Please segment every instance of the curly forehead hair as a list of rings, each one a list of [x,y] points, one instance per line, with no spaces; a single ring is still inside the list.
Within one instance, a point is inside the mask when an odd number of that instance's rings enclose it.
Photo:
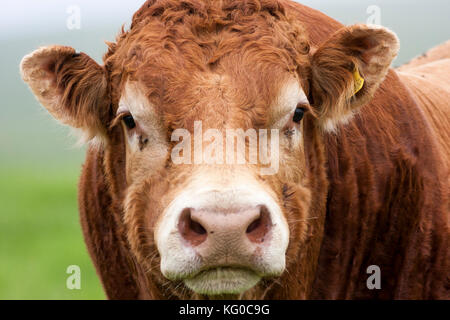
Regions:
[[[114,77],[134,76],[138,69],[142,69],[142,63],[152,63],[161,70],[176,70],[178,79],[183,71],[187,77],[193,70],[204,71],[215,69],[229,70],[230,64],[221,65],[222,61],[235,54],[239,57],[241,65],[257,63],[265,63],[267,68],[277,66],[292,72],[307,61],[309,50],[308,38],[305,30],[300,23],[288,15],[282,1],[269,0],[149,0],[134,14],[130,30],[121,32],[114,43],[109,43],[109,49],[104,58],[107,67]]]

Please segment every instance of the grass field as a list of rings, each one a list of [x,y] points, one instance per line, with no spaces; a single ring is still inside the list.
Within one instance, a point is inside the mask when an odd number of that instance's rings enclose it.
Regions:
[[[48,168],[36,170],[19,167],[14,168],[2,166],[0,170],[0,195],[1,201],[0,224],[0,299],[105,299],[104,294],[84,244],[78,216],[76,191],[78,176],[80,171],[79,166],[71,166],[67,168]],[[70,290],[66,288],[66,280],[69,275],[65,271],[69,265],[78,265],[81,269],[81,290]]]

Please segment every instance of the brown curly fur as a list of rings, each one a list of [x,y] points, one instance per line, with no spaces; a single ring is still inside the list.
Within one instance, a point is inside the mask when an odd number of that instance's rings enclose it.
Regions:
[[[396,40],[367,35],[361,26],[338,31],[343,26],[313,9],[285,0],[206,1],[194,0],[150,0],[135,13],[130,30],[121,33],[104,56],[105,66],[97,74],[105,74],[109,96],[89,115],[100,113],[102,121],[77,126],[97,126],[98,132],[105,132],[104,147],[89,148],[80,183],[79,201],[82,224],[87,246],[109,299],[158,299],[203,298],[187,290],[182,284],[166,281],[159,270],[159,256],[154,243],[153,231],[163,207],[191,172],[183,166],[175,168],[168,159],[164,168],[145,176],[131,185],[127,185],[125,143],[122,128],[111,124],[126,80],[137,80],[144,85],[147,97],[156,107],[156,113],[162,117],[168,136],[175,127],[192,129],[195,119],[205,119],[205,125],[218,128],[225,122],[244,129],[264,127],[270,123],[268,106],[288,74],[296,74],[315,106],[318,119],[310,112],[304,119],[304,160],[291,158],[280,174],[270,177],[256,177],[276,193],[290,227],[286,272],[278,279],[265,280],[239,298],[266,299],[420,299],[449,298],[449,160],[430,124],[429,113],[422,112],[422,102],[410,92],[396,73],[383,62],[371,69],[368,63],[376,53],[391,49],[386,44]],[[199,86],[208,72],[228,75],[238,90],[225,92],[215,101],[216,107],[210,109],[209,90]],[[323,133],[319,120],[363,106],[360,113],[334,134]],[[356,65],[367,80],[363,90],[344,104],[352,85],[351,72]],[[368,290],[366,268],[373,264],[380,266],[382,273],[382,290]],[[73,105],[73,99],[84,106],[84,95],[74,90],[65,91],[64,105]],[[63,76],[53,85],[60,89],[74,81]],[[388,75],[381,85],[371,78],[380,73]],[[61,70],[69,69],[74,61],[68,60]]]

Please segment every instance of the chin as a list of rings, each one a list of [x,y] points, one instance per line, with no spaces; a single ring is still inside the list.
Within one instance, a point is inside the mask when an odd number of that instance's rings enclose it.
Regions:
[[[190,278],[184,279],[184,284],[193,291],[198,294],[210,296],[233,295],[240,294],[254,287],[262,278],[252,270],[242,268],[226,267],[219,267],[216,268],[205,270]]]

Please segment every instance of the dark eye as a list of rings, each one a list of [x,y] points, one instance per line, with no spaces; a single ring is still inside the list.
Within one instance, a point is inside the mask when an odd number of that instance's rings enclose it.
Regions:
[[[296,123],[300,123],[300,122],[304,116],[305,109],[301,107],[297,107],[295,110],[293,118],[293,121]]]
[[[126,125],[128,129],[132,129],[136,127],[136,124],[132,116],[133,115],[127,115],[122,118],[122,119],[125,124]]]

